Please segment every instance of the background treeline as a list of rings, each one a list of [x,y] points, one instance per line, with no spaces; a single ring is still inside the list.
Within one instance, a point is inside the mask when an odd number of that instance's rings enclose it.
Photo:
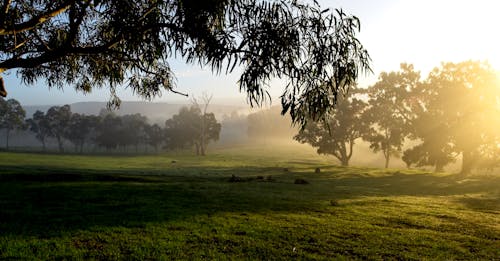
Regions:
[[[46,112],[36,111],[31,118],[26,119],[25,111],[15,99],[6,100],[0,99],[0,129],[4,129],[5,149],[9,149],[9,141],[11,133],[15,131],[34,136],[38,142],[42,151],[50,150],[48,144],[56,143],[57,152],[132,152],[136,153],[153,151],[197,148],[196,154],[204,154],[204,149],[210,141],[218,141],[221,125],[217,121],[213,113],[202,113],[199,107],[195,105],[181,108],[178,114],[167,120],[163,126],[149,123],[148,118],[140,114],[130,114],[119,116],[110,111],[103,110],[97,115],[87,115],[72,112],[69,105],[50,107]]]
[[[5,100],[0,98],[1,113],[0,134],[4,149],[73,153],[153,153],[170,150],[190,150],[199,155],[205,155],[208,144],[217,142],[219,146],[241,145],[250,142],[267,142],[278,139],[289,141],[297,133],[297,129],[292,127],[290,118],[281,116],[279,107],[275,107],[251,113],[234,110],[217,118],[214,113],[208,111],[208,105],[195,103],[180,108],[178,112],[160,123],[158,115],[152,119],[144,115],[137,113],[119,115],[114,112],[103,109],[96,115],[72,112],[70,105],[48,107],[46,111],[36,110],[29,119],[22,106],[15,99]],[[14,149],[10,145],[12,136],[15,136]],[[220,106],[213,105],[221,114]]]
[[[430,72],[427,78],[421,79],[419,72],[415,71],[412,65],[402,64],[399,71],[381,73],[377,82],[368,88],[352,90],[339,100],[335,113],[326,122],[311,122],[294,137],[297,141],[310,144],[317,149],[317,153],[334,155],[343,165],[348,165],[352,156],[355,143],[361,141],[369,143],[369,148],[374,152],[383,154],[385,161],[385,168],[389,166],[391,158],[402,158],[408,167],[431,167],[438,171],[442,171],[444,167],[460,159],[461,172],[465,174],[476,168],[494,168],[500,165],[500,87],[499,74],[486,62],[467,61],[459,63],[444,63]]]

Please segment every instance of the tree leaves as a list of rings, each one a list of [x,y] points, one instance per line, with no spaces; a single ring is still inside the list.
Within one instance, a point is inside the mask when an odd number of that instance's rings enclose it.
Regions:
[[[37,22],[35,27],[0,35],[0,71],[19,68],[18,73],[26,83],[32,83],[38,79],[45,79],[49,86],[63,87],[68,84],[83,92],[90,92],[94,87],[106,87],[110,89],[112,105],[119,105],[119,99],[116,95],[116,87],[127,86],[140,96],[148,100],[158,96],[164,91],[175,91],[175,77],[167,62],[170,58],[179,57],[190,63],[210,67],[215,73],[231,73],[237,66],[243,69],[238,83],[241,91],[246,92],[250,105],[260,105],[270,97],[267,88],[272,78],[281,78],[287,82],[281,101],[284,113],[290,113],[293,122],[304,126],[308,120],[319,120],[331,113],[337,101],[337,95],[346,93],[355,83],[359,72],[370,71],[368,54],[356,37],[361,25],[357,17],[347,15],[341,10],[321,9],[318,4],[306,5],[300,1],[240,0],[233,1],[209,0],[205,1],[177,0],[154,1],[88,0],[65,1],[59,4],[65,8],[42,21],[38,21],[35,17],[60,7],[52,1],[45,0],[33,5],[27,0],[16,0],[4,7],[10,23],[0,24],[0,31],[31,21]],[[19,41],[25,42],[17,48]]]

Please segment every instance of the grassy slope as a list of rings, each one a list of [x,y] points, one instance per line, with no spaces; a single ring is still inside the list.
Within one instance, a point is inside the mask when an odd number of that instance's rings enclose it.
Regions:
[[[202,158],[186,155],[172,155],[125,157],[106,157],[0,153],[0,258],[43,259],[221,259],[330,259],[335,258],[358,259],[494,259],[500,257],[500,177],[473,178],[464,180],[448,174],[433,174],[416,171],[337,167],[307,151],[272,146],[255,149],[224,149]],[[293,184],[295,178],[303,178],[311,183],[307,185]],[[227,182],[233,174],[242,178],[244,182]],[[272,180],[256,180],[257,176],[272,176]],[[314,174],[315,167],[321,167],[321,173]]]

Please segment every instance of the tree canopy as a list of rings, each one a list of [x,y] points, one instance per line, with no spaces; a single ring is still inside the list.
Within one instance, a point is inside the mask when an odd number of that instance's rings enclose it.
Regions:
[[[332,155],[339,160],[342,166],[348,166],[353,153],[353,148],[357,139],[362,137],[367,132],[369,128],[368,122],[362,120],[363,113],[366,108],[366,103],[352,95],[350,95],[340,100],[334,114],[329,117],[328,121],[313,122],[309,122],[304,129],[301,129],[294,139],[302,143],[307,143],[316,148],[318,154],[328,154]]]
[[[13,99],[10,99],[6,101],[0,97],[0,129],[6,129],[6,148],[9,149],[9,139],[10,131],[17,129],[21,129],[25,127],[24,123],[25,115],[25,111],[17,100]]]
[[[190,0],[63,0],[59,1],[39,0],[8,0],[0,2],[0,74],[14,69],[24,82],[30,84],[39,79],[45,79],[49,87],[71,85],[77,90],[90,93],[93,88],[105,87],[110,89],[110,105],[119,105],[116,89],[121,86],[128,86],[138,95],[147,99],[160,95],[164,90],[176,92],[176,80],[167,60],[177,57],[188,63],[207,66],[217,73],[230,73],[237,67],[242,67],[242,72],[238,82],[241,91],[246,92],[251,105],[260,104],[268,98],[267,87],[271,79],[276,77],[284,79],[288,82],[281,98],[283,113],[289,112],[294,122],[304,125],[308,119],[316,120],[322,118],[333,109],[339,93],[344,93],[357,79],[359,72],[370,70],[368,53],[356,37],[356,33],[361,29],[358,17],[348,15],[341,10],[323,10],[316,1],[311,4],[296,0],[206,0],[202,1]],[[6,92],[0,80],[0,94],[5,96]]]

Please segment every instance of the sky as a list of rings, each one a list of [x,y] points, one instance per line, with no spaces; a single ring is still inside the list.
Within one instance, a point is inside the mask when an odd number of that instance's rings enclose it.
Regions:
[[[500,0],[478,0],[472,1],[456,0],[317,0],[323,8],[341,8],[347,13],[357,16],[361,21],[361,30],[358,37],[371,56],[373,73],[369,75],[362,75],[358,82],[360,87],[367,87],[376,82],[378,75],[384,71],[397,71],[402,62],[414,64],[416,70],[420,70],[423,78],[433,68],[439,66],[441,62],[458,62],[468,60],[487,60],[496,70],[500,70],[500,31],[498,27],[500,23]],[[198,97],[204,92],[214,95],[213,103],[246,105],[245,93],[240,93],[237,82],[239,76],[237,70],[229,75],[214,75],[208,70],[196,66],[184,64],[181,60],[171,60],[170,64],[177,77],[177,90]],[[8,98],[18,99],[23,105],[58,105],[89,101],[107,101],[110,95],[108,89],[95,90],[89,94],[74,91],[69,85],[62,90],[46,88],[43,80],[39,80],[35,85],[23,85],[13,72],[4,77],[9,94]],[[177,94],[165,93],[160,97],[156,98],[152,102],[186,103],[190,100]],[[284,88],[282,82],[277,80],[272,82],[269,91],[273,98],[273,104],[279,104],[278,98]],[[119,88],[118,95],[124,101],[141,101],[142,99],[133,95],[129,89]]]

